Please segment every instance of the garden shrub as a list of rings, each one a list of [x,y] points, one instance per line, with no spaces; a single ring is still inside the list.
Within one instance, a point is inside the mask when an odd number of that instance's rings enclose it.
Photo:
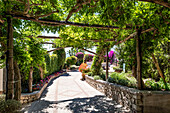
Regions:
[[[160,79],[157,83],[156,81],[152,79],[153,80],[147,80],[145,83],[146,88],[149,90],[165,90],[166,89],[162,79],[161,77]],[[166,90],[170,90],[170,83],[167,83],[168,89]]]
[[[71,64],[70,65],[71,61],[71,57],[67,57],[66,60],[66,64],[69,68]]]
[[[98,54],[100,54],[98,55],[95,55],[93,58],[93,62],[91,68],[91,72],[92,70],[93,75],[100,75],[100,70],[102,66],[103,58],[104,57],[100,57],[102,56],[105,54],[106,50],[105,46],[106,48],[106,45],[101,45],[97,47],[96,52]],[[102,55],[100,56],[99,55],[100,55]]]
[[[115,57],[114,51],[110,51],[108,55],[108,61],[111,63],[109,64],[113,64]],[[106,62],[106,59],[107,55],[105,55],[104,58],[104,62]]]
[[[79,67],[80,66],[72,65],[70,66],[70,70],[77,70]]]
[[[38,83],[41,79],[40,74],[41,73],[39,69],[35,67],[33,73],[33,84],[34,84]]]
[[[84,53],[80,52],[79,51],[76,55],[77,59],[76,65],[79,66],[83,63]]]
[[[76,56],[78,60],[83,60],[84,56],[84,53],[80,52],[79,52],[75,54],[77,55]]]
[[[5,100],[0,100],[0,113],[16,113],[17,111],[17,110],[21,109],[21,103],[18,101],[14,100],[10,100],[4,101]]]
[[[114,66],[113,69],[114,70],[119,69],[119,67],[118,66]]]
[[[94,80],[102,80],[102,78],[100,76],[96,75],[94,75]]]
[[[110,51],[108,55],[110,64],[112,64],[114,62],[114,58],[115,56],[114,51]]]
[[[63,49],[58,50],[54,51],[52,55],[47,54],[45,55],[46,71],[45,69],[46,75],[48,75],[54,73],[54,72],[62,70],[64,66],[66,55],[65,54],[65,50]]]
[[[84,73],[82,72],[87,68],[87,64],[86,63],[82,63],[79,67],[79,72],[80,72]]]
[[[73,56],[69,57],[67,57],[66,62],[69,66],[71,65],[75,65],[77,61],[77,57]]]
[[[65,61],[63,68],[63,69],[67,69],[69,66]]]
[[[100,56],[95,55],[93,59],[93,64],[92,62],[91,70],[94,76],[95,75],[100,75],[100,70],[102,65],[101,62],[103,61],[99,62],[98,63],[99,57]]]
[[[58,68],[58,56],[55,54],[54,54],[50,56],[51,60],[50,66],[51,65],[50,73],[52,73],[58,71],[59,71]]]
[[[82,73],[86,73],[90,72],[90,68],[85,68],[82,72]]]
[[[57,50],[52,53],[55,54],[58,56],[58,67],[57,65],[58,69],[58,70],[62,70],[63,69],[66,57],[66,54],[64,49],[59,49],[61,50]]]
[[[106,73],[102,72],[100,75],[100,78],[105,81],[106,79]]]
[[[0,94],[0,101],[5,101],[5,94]]]
[[[48,74],[50,74],[51,64],[50,66],[51,62],[50,56],[51,55],[47,54],[45,56],[46,69],[46,70]]]
[[[94,55],[89,54],[85,54],[83,60],[83,62],[90,62],[94,59],[93,58]]]
[[[92,72],[88,72],[88,76],[92,76]]]
[[[133,77],[127,77],[127,74],[125,73],[119,73],[113,72],[110,76],[108,80],[110,82],[115,83],[126,86],[131,87],[136,87],[136,79]]]

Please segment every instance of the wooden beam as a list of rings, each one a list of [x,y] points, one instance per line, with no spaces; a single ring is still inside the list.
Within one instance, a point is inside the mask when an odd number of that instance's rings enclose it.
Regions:
[[[41,42],[41,44],[51,44],[55,45],[55,43],[51,42]]]
[[[51,36],[37,36],[39,37],[35,37],[37,38],[50,39],[63,39],[61,37]],[[83,39],[83,40],[96,42],[100,42],[102,40],[96,39]],[[117,37],[110,39],[104,39],[105,42],[108,41],[106,42],[111,41],[115,41],[115,38]],[[31,37],[30,35],[29,37]]]
[[[168,0],[167,1],[166,3],[165,0],[137,0],[140,1],[149,2],[161,5],[165,7],[170,8],[170,3],[168,3]]]
[[[99,42],[103,40],[100,39],[82,39],[88,41]],[[110,39],[104,39],[104,42],[115,41],[115,38],[117,37]]]
[[[59,47],[57,48],[56,48],[52,50],[47,51],[47,53],[52,52],[56,50],[65,49],[63,47]],[[65,46],[65,48],[66,48],[66,47]]]
[[[137,32],[133,32],[135,33],[130,34],[128,37],[123,40],[120,41],[115,44],[116,45],[117,45],[126,41],[133,38],[137,35]],[[141,32],[142,34],[148,32],[155,30],[155,28],[153,27],[151,28],[150,28]]]
[[[53,24],[60,25],[70,25],[74,26],[87,27],[95,28],[110,29],[130,29],[132,28],[128,26],[125,28],[121,28],[117,26],[111,26],[105,25],[91,24],[93,25],[83,23],[79,23],[66,21],[59,21],[53,20],[41,19],[37,19],[33,17],[29,17],[21,15],[11,14],[14,18],[20,19],[29,20],[40,23],[41,25],[41,23],[44,24],[44,23],[47,24],[55,25]]]
[[[51,36],[37,36],[39,37],[35,37],[37,38],[50,39],[61,39],[61,37]]]
[[[98,55],[97,53],[93,52],[83,48],[80,48],[83,50],[93,54]],[[100,55],[99,54],[99,56],[100,56]]]

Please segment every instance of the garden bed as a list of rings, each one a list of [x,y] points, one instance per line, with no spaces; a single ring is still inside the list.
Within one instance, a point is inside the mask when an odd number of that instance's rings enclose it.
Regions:
[[[128,108],[131,112],[152,113],[168,113],[170,110],[170,91],[149,91],[145,90],[145,91],[127,87],[125,86],[118,85],[113,83],[111,83],[101,80],[94,80],[93,77],[87,76],[86,74],[86,82],[93,87],[103,93],[108,97],[111,98],[118,103],[123,105],[123,106]]]
[[[55,78],[60,76],[61,75],[65,73],[65,72],[58,74],[53,76],[49,79],[47,83],[44,84],[42,88],[38,91],[35,91],[31,93],[22,93],[20,102],[23,104],[31,102],[40,98],[41,95],[45,88],[47,87],[48,83],[50,83],[51,80]]]

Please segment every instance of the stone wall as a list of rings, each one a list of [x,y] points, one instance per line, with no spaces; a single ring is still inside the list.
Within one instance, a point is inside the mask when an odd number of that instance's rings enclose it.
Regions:
[[[170,111],[170,92],[168,91],[142,91],[132,88],[115,84],[100,80],[94,80],[92,77],[86,76],[86,82],[93,87],[103,93],[108,97],[111,98],[119,104],[121,104],[122,105],[128,109],[133,113],[169,113]]]
[[[31,102],[35,100],[39,99],[42,93],[47,86],[48,84],[49,83],[50,83],[51,80],[55,78],[60,76],[61,75],[65,73],[62,73],[57,76],[52,76],[49,81],[47,81],[49,82],[45,84],[41,89],[40,91],[35,91],[32,93],[26,93],[21,95],[21,100],[19,101],[23,104]]]

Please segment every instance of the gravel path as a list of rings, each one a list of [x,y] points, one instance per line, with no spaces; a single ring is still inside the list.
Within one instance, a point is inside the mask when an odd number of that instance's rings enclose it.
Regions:
[[[119,105],[118,105],[113,101],[111,99],[107,98],[101,93],[95,89],[93,88],[84,81],[81,81],[81,73],[79,72],[68,72],[68,74],[65,74],[51,81],[47,87],[44,91],[40,99],[31,103],[23,108],[22,111],[26,113],[123,113],[127,111]]]

